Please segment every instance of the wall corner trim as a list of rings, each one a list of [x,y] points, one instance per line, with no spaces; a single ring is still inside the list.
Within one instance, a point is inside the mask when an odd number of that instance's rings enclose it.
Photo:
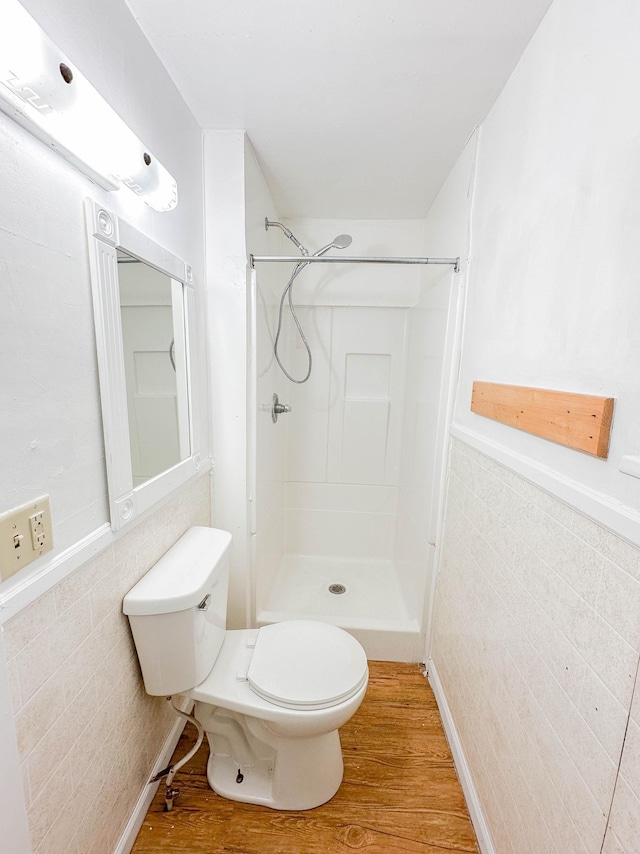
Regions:
[[[481,854],[497,854],[471,773],[451,710],[448,704],[442,683],[440,680],[434,660],[429,658],[427,667],[428,679],[434,693],[445,731],[453,757],[455,766],[465,798],[471,819],[476,835]]]

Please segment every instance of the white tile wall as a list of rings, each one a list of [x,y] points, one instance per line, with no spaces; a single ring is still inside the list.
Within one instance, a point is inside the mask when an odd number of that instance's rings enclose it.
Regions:
[[[395,517],[389,514],[315,510],[300,508],[287,508],[285,519],[285,537],[288,553],[302,555],[316,555],[368,559],[391,559],[393,542],[395,526]]]
[[[336,366],[332,364],[331,351],[332,327],[332,310],[327,307],[299,307],[296,311],[312,353],[312,372],[307,382],[300,384],[291,383],[278,368],[274,378],[274,391],[278,392],[281,402],[291,405],[292,411],[277,422],[286,434],[286,481],[323,482],[327,480],[327,448],[330,412],[332,401],[331,389],[337,380]],[[301,338],[286,311],[284,319],[283,335],[280,347],[281,359],[290,375],[299,379],[305,376],[308,369],[308,356]]]
[[[398,481],[404,384],[405,309],[315,306],[296,309],[312,352],[314,369],[308,382],[296,386],[280,374],[276,390],[282,401],[292,406],[292,412],[286,416],[287,444],[287,481],[385,485],[396,485]],[[308,366],[307,355],[301,338],[286,313],[281,354],[288,371],[296,378],[304,377]]]
[[[615,787],[616,795],[605,852],[640,852],[640,739],[635,742],[637,720],[631,719],[620,778],[616,781],[640,652],[640,551],[461,442],[453,442],[442,563],[438,583],[433,654],[498,852],[545,854],[600,854]]]
[[[331,356],[332,369],[327,454],[327,478],[330,482],[397,485],[399,476],[404,388],[406,309],[361,308],[336,308],[332,309]]]
[[[122,597],[190,526],[210,524],[210,487],[208,474],[186,488],[138,526],[5,624],[3,631],[15,711],[15,721],[22,766],[34,854],[110,854],[130,816],[161,747],[175,719],[163,699],[149,697],[144,691],[126,617],[121,614]]]
[[[367,560],[391,560],[396,520],[397,488],[388,486],[317,483],[287,483],[285,490],[284,531],[288,554],[340,557]]]
[[[272,505],[252,539],[252,554],[254,581],[255,588],[253,592],[255,600],[254,604],[256,613],[265,608],[265,604],[269,596],[279,569],[283,560],[284,550],[284,524],[285,514],[282,497],[284,490],[281,488],[278,494],[279,498]]]
[[[381,486],[321,483],[288,482],[285,486],[285,507],[333,511],[397,514],[398,489],[391,486]]]

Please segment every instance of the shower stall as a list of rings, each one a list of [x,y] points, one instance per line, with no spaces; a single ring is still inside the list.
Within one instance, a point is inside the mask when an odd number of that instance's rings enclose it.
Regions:
[[[428,621],[442,479],[442,461],[459,287],[454,267],[418,264],[310,263],[299,269],[291,263],[254,263],[250,300],[251,339],[249,416],[252,426],[249,444],[251,579],[253,620],[259,625],[299,617],[329,621],[351,631],[363,644],[370,658],[417,661],[422,658]],[[424,243],[424,222],[301,220],[269,224],[271,254],[309,259],[316,253],[326,259],[353,253],[360,260],[419,255]]]

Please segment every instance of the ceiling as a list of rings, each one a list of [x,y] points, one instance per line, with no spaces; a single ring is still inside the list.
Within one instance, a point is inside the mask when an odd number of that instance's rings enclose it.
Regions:
[[[475,125],[484,120],[552,0],[267,0],[196,0],[160,3],[156,0],[127,0],[129,7],[203,129],[246,129],[281,216],[290,217],[405,219],[424,217]]]

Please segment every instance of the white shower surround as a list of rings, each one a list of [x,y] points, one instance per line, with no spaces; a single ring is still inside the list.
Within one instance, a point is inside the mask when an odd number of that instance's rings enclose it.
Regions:
[[[284,377],[271,354],[280,295],[292,268],[258,266],[257,359],[258,394],[255,565],[257,623],[301,616],[332,621],[358,636],[371,658],[414,661],[423,658],[425,633],[424,604],[430,588],[434,549],[415,517],[430,519],[435,467],[435,437],[439,417],[444,343],[453,277],[449,271],[414,268],[337,267],[305,270],[295,282],[294,300],[313,354],[313,373],[308,383],[296,386]],[[356,254],[415,255],[423,252],[425,221],[393,222],[305,220],[286,223],[311,252],[343,231],[352,234]],[[308,354],[288,317],[280,347],[281,357],[294,377],[305,376]],[[268,408],[274,390],[293,410],[273,425]],[[347,593],[333,596],[327,589],[330,583],[344,583]],[[283,444],[274,452],[277,433]]]
[[[214,481],[214,514],[218,525],[234,533],[228,621],[232,629],[292,615],[275,609],[270,594],[280,568],[295,564],[293,543],[287,542],[287,531],[322,542],[324,553],[347,562],[355,555],[357,519],[361,544],[368,547],[371,530],[379,537],[375,558],[390,561],[384,576],[402,596],[410,619],[395,619],[404,609],[387,610],[385,620],[370,615],[367,629],[357,629],[371,657],[416,661],[424,659],[424,642],[432,606],[432,570],[440,511],[442,457],[459,329],[458,319],[465,276],[440,267],[383,267],[356,265],[306,269],[296,282],[295,301],[315,322],[305,326],[312,340],[317,333],[315,320],[324,327],[324,356],[320,347],[313,376],[304,394],[313,391],[311,402],[297,399],[304,392],[284,379],[273,358],[272,344],[280,296],[292,268],[264,263],[253,272],[246,263],[247,255],[279,255],[290,251],[289,242],[278,228],[265,231],[264,220],[280,218],[246,135],[239,131],[207,131],[205,138],[207,269],[212,285],[208,310],[212,346],[211,371],[215,413],[213,438],[216,473]],[[467,255],[469,211],[476,141],[467,147],[426,221],[300,220],[286,222],[311,252],[340,233],[351,233],[358,255]],[[376,463],[378,471],[368,477],[361,457],[359,474],[342,467],[340,418],[347,412],[353,417],[351,445],[368,424],[360,404],[373,402],[371,413],[386,405],[380,386],[387,375],[392,392],[389,453]],[[370,375],[355,358],[355,394],[344,396],[346,354],[388,356],[357,340],[367,333],[364,316],[393,342],[391,366],[376,358]],[[273,392],[294,408],[275,425],[270,418]],[[302,376],[306,370],[305,353],[292,337],[282,343],[299,361]],[[340,390],[336,408],[341,417],[331,425],[329,395]],[[341,364],[336,379],[328,352],[335,342]],[[299,435],[292,427],[300,418],[305,430]],[[380,513],[379,497],[392,501]],[[304,536],[295,521],[305,520]]]

